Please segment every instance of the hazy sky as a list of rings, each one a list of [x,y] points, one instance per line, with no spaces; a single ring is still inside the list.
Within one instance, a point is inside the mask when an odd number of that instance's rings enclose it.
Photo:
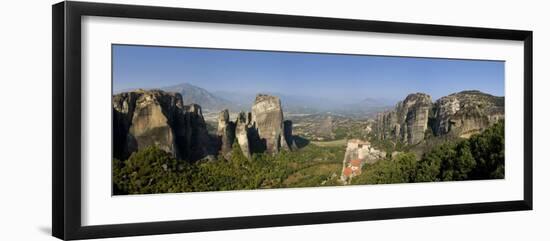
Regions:
[[[248,93],[275,92],[302,96],[329,97],[333,99],[360,100],[367,98],[382,98],[394,100],[403,99],[408,93],[423,92],[431,95],[433,100],[458,91],[474,89],[500,96],[504,96],[504,62],[500,61],[457,60],[443,59],[371,56],[362,55],[314,54],[260,51],[225,50],[213,49],[158,47],[115,45],[113,49],[113,87],[114,91],[138,88],[157,88],[184,83],[189,83],[203,88],[211,92],[224,91]]]

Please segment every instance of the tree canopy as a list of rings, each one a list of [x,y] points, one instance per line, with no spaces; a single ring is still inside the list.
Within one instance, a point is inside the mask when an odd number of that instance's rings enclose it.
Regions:
[[[298,151],[289,152],[283,151],[275,155],[265,154],[254,154],[250,160],[244,156],[237,142],[235,141],[229,161],[220,156],[214,161],[191,163],[173,158],[171,154],[153,146],[135,152],[126,160],[113,159],[113,194],[132,194],[234,190],[331,185],[340,185],[334,175],[340,172],[345,149],[341,147],[322,147],[314,145],[308,145]],[[481,133],[460,141],[441,143],[419,157],[413,153],[405,151],[395,155],[391,155],[373,164],[365,164],[360,175],[352,178],[351,184],[378,184],[472,180],[504,178],[504,122],[501,121]]]
[[[504,178],[504,122],[500,121],[491,127],[481,133],[456,143],[450,142],[443,143],[429,151],[423,154],[421,158],[417,160],[414,154],[406,152],[400,154],[393,158],[388,158],[377,162],[373,164],[364,166],[362,174],[356,177],[352,180],[352,184],[369,184],[392,183],[421,182],[448,181],[491,179]]]

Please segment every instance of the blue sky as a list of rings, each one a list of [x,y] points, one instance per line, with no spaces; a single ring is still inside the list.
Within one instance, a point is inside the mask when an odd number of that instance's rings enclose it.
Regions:
[[[283,52],[230,50],[141,46],[113,45],[113,91],[140,88],[159,88],[184,83],[190,83],[212,92],[223,91],[253,94],[264,92],[284,93],[288,95],[323,97],[329,99],[354,101],[369,98],[382,98],[390,100],[401,100],[409,93],[422,92],[432,95],[433,100],[458,91],[475,89],[498,96],[504,96],[504,62],[497,61],[464,60],[356,55],[295,53]]]

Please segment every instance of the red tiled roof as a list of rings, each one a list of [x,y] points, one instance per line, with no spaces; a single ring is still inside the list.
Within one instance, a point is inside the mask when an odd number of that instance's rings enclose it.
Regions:
[[[349,177],[352,173],[352,172],[351,168],[345,168],[343,172],[343,175],[347,177],[348,175]]]
[[[352,166],[360,167],[361,165],[361,160],[355,159],[357,160],[353,160],[350,162]]]

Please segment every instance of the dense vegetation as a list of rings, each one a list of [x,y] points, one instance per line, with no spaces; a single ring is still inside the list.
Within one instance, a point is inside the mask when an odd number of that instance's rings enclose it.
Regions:
[[[408,152],[403,152],[394,157],[381,160],[373,164],[363,166],[363,173],[352,180],[352,184],[370,184],[393,183],[422,182],[447,181],[489,179],[504,178],[504,122],[501,121],[480,134],[474,135],[468,139],[462,140],[457,142],[450,141],[442,144],[423,154],[421,158],[417,159],[414,153]]]
[[[255,154],[250,161],[245,157],[237,144],[234,144],[230,161],[218,156],[218,161],[213,161],[191,164],[185,161],[173,159],[171,155],[153,146],[134,153],[125,161],[113,159],[113,175],[114,179],[113,188],[114,194],[130,194],[155,193],[205,191],[240,190],[248,189],[294,187],[317,186],[324,181],[330,179],[333,173],[339,173],[341,169],[341,161],[344,155],[344,149],[340,147],[321,147],[314,145],[309,145],[297,151],[291,152],[282,152],[276,155],[262,154]]]
[[[199,162],[192,164],[186,161],[174,159],[171,155],[153,146],[134,153],[125,161],[113,159],[113,194],[131,194],[235,190],[270,188],[327,186],[342,185],[338,181],[345,150],[344,146],[338,146],[309,144],[299,150],[291,152],[282,152],[276,155],[256,154],[249,160],[245,157],[237,144],[235,144],[229,161],[220,156],[216,161]],[[351,184],[374,184],[470,180],[504,178],[504,122],[500,122],[480,134],[474,135],[468,139],[447,141],[431,148],[420,157],[411,151],[405,149],[395,156],[380,160],[373,164],[367,164],[363,166],[362,174],[353,178]],[[390,149],[389,143],[377,143]],[[401,145],[392,147],[401,149]]]

